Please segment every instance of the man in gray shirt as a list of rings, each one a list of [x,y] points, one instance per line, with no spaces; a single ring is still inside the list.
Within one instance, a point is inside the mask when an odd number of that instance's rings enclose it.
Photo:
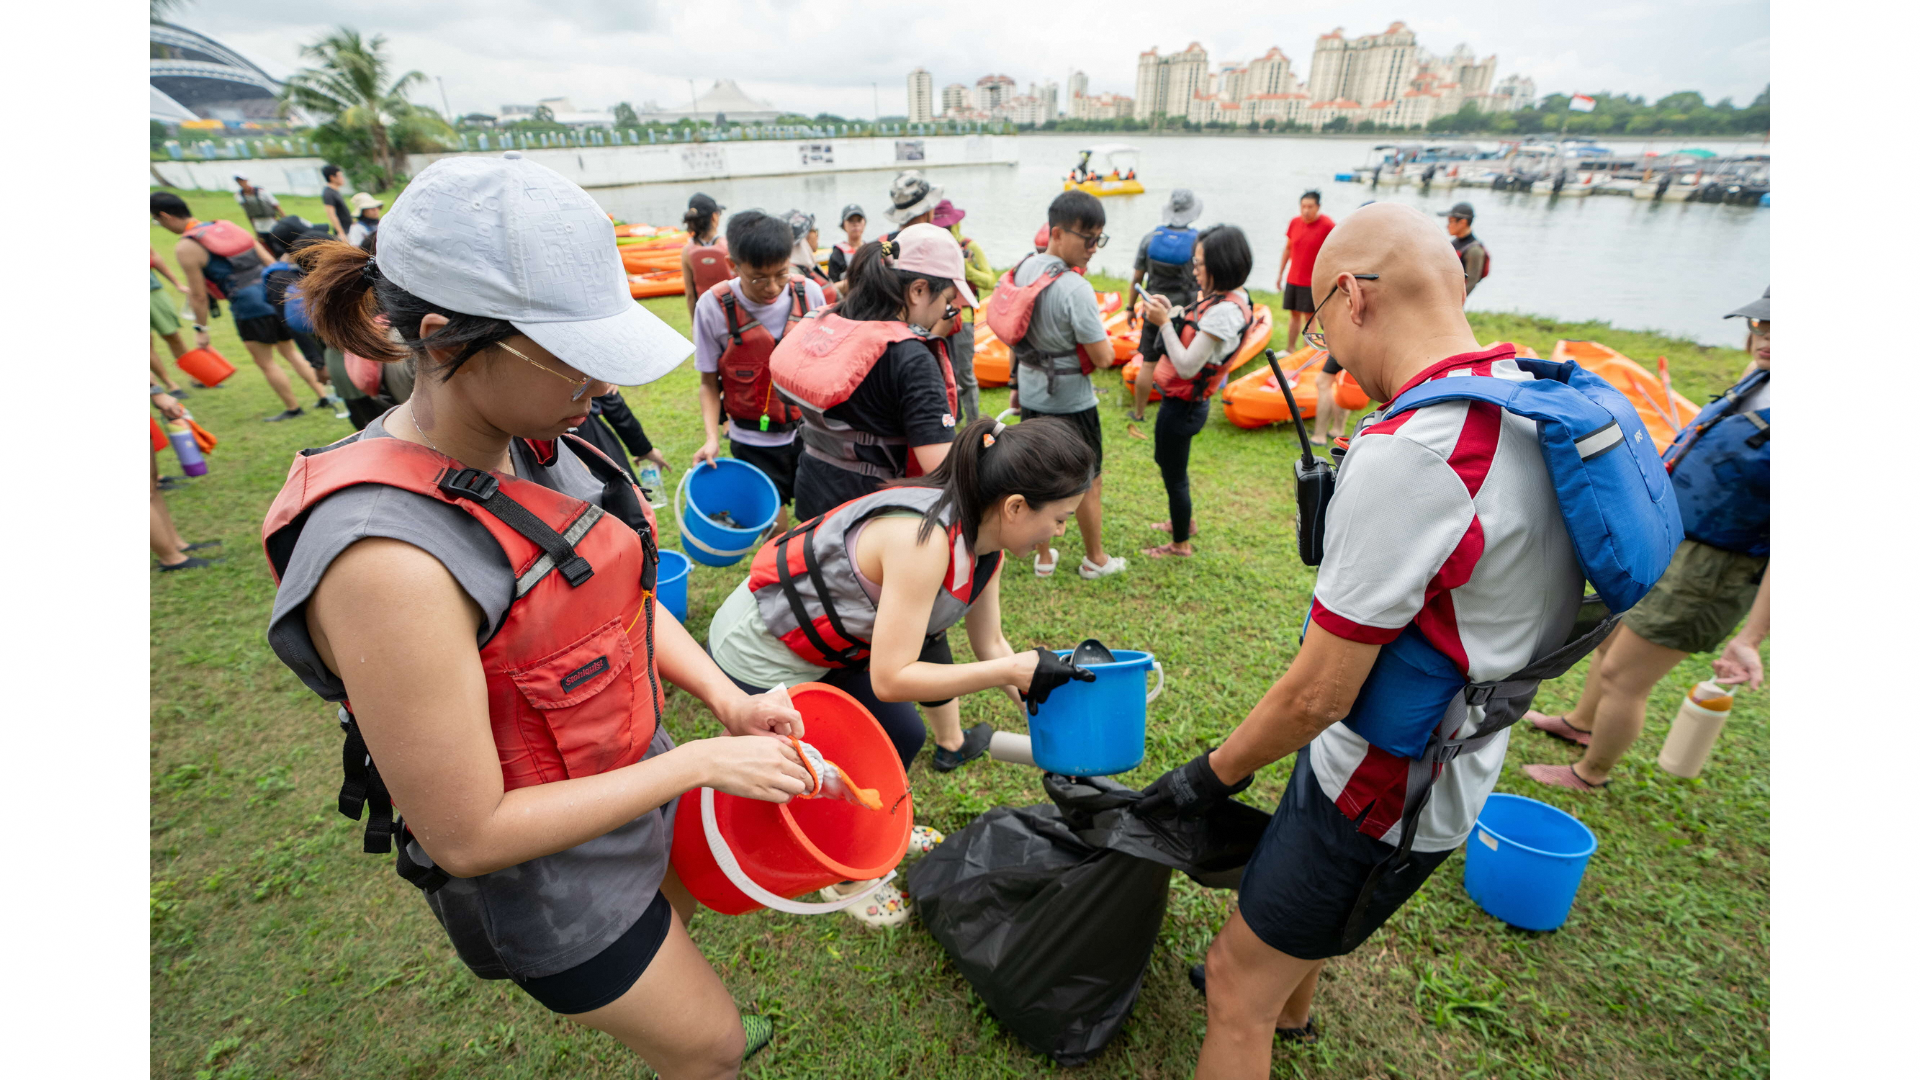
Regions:
[[[1097,198],[1080,191],[1068,191],[1055,198],[1048,211],[1049,237],[1046,251],[1026,258],[1014,271],[1014,286],[1026,286],[1063,264],[1066,270],[1038,295],[1021,348],[1016,351],[1014,404],[1023,420],[1047,415],[1073,425],[1094,451],[1097,465],[1102,459],[1101,423],[1091,378],[1079,371],[1078,356],[1083,355],[1096,370],[1112,367],[1113,350],[1101,317],[1095,291],[1081,272],[1104,241],[1105,211]],[[1086,554],[1078,570],[1082,578],[1093,579],[1124,571],[1126,559],[1106,553],[1102,545],[1101,482],[1097,477],[1075,512]],[[1059,556],[1049,547],[1036,555],[1036,574],[1051,576]],[[1040,360],[1040,366],[1018,362],[1020,353],[1030,351],[1043,356],[1067,354],[1063,360]]]

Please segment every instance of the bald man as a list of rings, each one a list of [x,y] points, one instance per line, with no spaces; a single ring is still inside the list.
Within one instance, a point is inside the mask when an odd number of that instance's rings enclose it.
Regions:
[[[1357,922],[1352,917],[1369,875],[1395,851],[1412,759],[1374,745],[1343,721],[1381,710],[1428,710],[1398,658],[1418,643],[1405,641],[1376,666],[1384,644],[1410,633],[1433,646],[1423,654],[1476,682],[1503,679],[1566,640],[1579,608],[1583,579],[1532,421],[1483,403],[1454,400],[1423,406],[1387,421],[1364,420],[1340,469],[1307,627],[1295,660],[1223,744],[1154,782],[1148,798],[1194,815],[1247,786],[1256,770],[1297,753],[1288,787],[1242,879],[1237,910],[1190,976],[1207,998],[1208,1028],[1196,1075],[1207,1078],[1267,1077],[1274,1038],[1317,1039],[1310,1006],[1327,959],[1349,952],[1381,926],[1467,836],[1501,770],[1506,734],[1444,765],[1418,822],[1410,863],[1379,878]],[[1439,225],[1405,206],[1374,203],[1332,230],[1315,265],[1316,322],[1330,351],[1375,400],[1389,403],[1409,388],[1456,372],[1526,381],[1511,345],[1481,346],[1461,311],[1467,289],[1460,262]],[[1485,715],[1476,705],[1459,732],[1467,735]]]

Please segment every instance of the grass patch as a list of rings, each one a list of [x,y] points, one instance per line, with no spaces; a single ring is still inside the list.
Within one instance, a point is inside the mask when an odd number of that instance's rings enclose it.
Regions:
[[[274,658],[263,636],[275,589],[256,538],[293,452],[346,434],[349,426],[324,413],[273,426],[258,421],[279,408],[224,318],[213,322],[215,346],[242,368],[227,390],[197,393],[188,405],[221,440],[208,475],[168,499],[187,538],[224,538],[226,566],[153,579],[151,605],[151,1073],[164,1077],[625,1077],[646,1074],[617,1042],[554,1017],[509,984],[472,978],[413,889],[360,849],[360,826],[334,814],[339,736],[332,714]],[[1329,967],[1316,1010],[1328,1037],[1316,1048],[1277,1048],[1275,1075],[1306,1077],[1758,1077],[1768,1070],[1769,942],[1768,695],[1745,693],[1703,779],[1677,781],[1652,763],[1687,686],[1711,673],[1706,658],[1691,658],[1654,692],[1647,731],[1599,799],[1538,787],[1520,773],[1522,762],[1572,760],[1571,748],[1529,731],[1516,732],[1500,787],[1565,807],[1593,828],[1601,842],[1568,925],[1551,935],[1513,931],[1466,898],[1457,856],[1365,948]],[[1121,577],[1090,583],[1065,574],[1044,582],[1014,566],[1005,583],[1007,634],[1016,647],[1070,643],[1092,633],[1113,645],[1152,649],[1167,667],[1170,688],[1154,707],[1146,764],[1121,780],[1139,785],[1224,736],[1290,661],[1314,577],[1294,556],[1289,462],[1298,451],[1288,431],[1234,429],[1217,410],[1193,446],[1193,493],[1203,533],[1194,560],[1137,560]],[[691,931],[742,1007],[774,1016],[779,1035],[746,1072],[753,1077],[1037,1077],[1060,1071],[1000,1031],[936,944],[918,927],[872,933],[845,919],[699,914]],[[1078,1076],[1188,1077],[1204,1030],[1204,1009],[1184,976],[1230,911],[1231,897],[1175,879],[1168,917],[1138,1006],[1124,1034]],[[1595,337],[1643,361],[1669,356],[1677,390],[1701,403],[1731,383],[1745,355],[1609,326],[1472,314],[1482,341],[1513,340],[1547,354],[1558,337]],[[1108,546],[1122,555],[1165,539],[1146,527],[1167,510],[1148,442],[1125,435],[1118,373],[1103,373]],[[921,759],[910,773],[922,821],[953,832],[991,805],[1045,802],[1036,772],[990,762],[938,775]],[[676,466],[701,442],[694,373],[690,366],[625,394]],[[689,619],[697,637],[745,568],[694,570]],[[683,693],[670,695],[665,723],[682,740],[720,731]],[[964,701],[964,717],[1024,731],[1024,720],[1002,696],[981,693]],[[1286,761],[1262,772],[1246,800],[1271,807],[1291,769]],[[1542,689],[1541,708],[1572,707],[1585,666]],[[230,195],[185,192],[200,214],[238,217]],[[684,301],[670,296],[648,306],[684,331]],[[282,198],[288,211],[319,219],[318,199]],[[983,409],[1005,408],[1006,390],[987,390]],[[173,237],[155,229],[154,246],[170,259]]]

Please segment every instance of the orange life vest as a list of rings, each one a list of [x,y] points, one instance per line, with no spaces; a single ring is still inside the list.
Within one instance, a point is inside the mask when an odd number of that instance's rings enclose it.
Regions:
[[[775,392],[769,362],[777,341],[767,328],[741,310],[732,281],[723,281],[709,290],[721,307],[727,326],[728,342],[717,363],[723,394],[723,407],[729,418],[748,429],[764,431],[789,431],[799,422],[799,413]],[[783,337],[808,313],[804,282],[797,280],[789,282],[790,305]]]
[[[943,338],[925,338],[898,320],[858,321],[842,318],[832,309],[823,309],[809,315],[784,335],[774,350],[769,364],[776,389],[801,411],[803,453],[835,466],[885,481],[918,474],[918,461],[909,453],[906,473],[896,473],[859,458],[855,450],[859,445],[909,447],[906,436],[884,436],[856,430],[844,422],[825,416],[825,411],[848,400],[892,343],[921,337],[940,363],[950,412],[958,412],[957,386]]]
[[[604,486],[602,508],[521,478],[466,468],[427,447],[394,438],[352,439],[300,453],[263,523],[263,543],[276,583],[290,562],[309,511],[326,496],[359,484],[382,484],[438,500],[472,515],[499,545],[516,575],[515,595],[494,633],[479,649],[486,680],[490,726],[506,790],[607,772],[642,760],[658,727],[661,695],[654,655],[655,586],[658,558],[653,511],[621,468],[579,437],[567,435],[567,445]],[[397,833],[405,855],[405,825],[393,819],[390,800],[346,702],[339,715],[346,732],[339,810],[356,821],[371,808],[363,847],[367,852],[386,852]],[[446,880],[444,872],[401,858],[400,873],[430,893]],[[526,442],[532,457],[547,464],[558,456],[554,442]]]
[[[692,272],[691,286],[695,295],[710,291],[714,285],[735,276],[735,271],[722,238],[716,238],[714,244],[690,247],[688,251],[688,262]]]
[[[1053,392],[1059,375],[1078,373],[1082,375],[1090,374],[1095,368],[1083,345],[1078,344],[1070,351],[1044,353],[1024,344],[1039,295],[1069,271],[1064,263],[1047,269],[1026,286],[1014,285],[1016,274],[1029,256],[1003,275],[993,291],[986,313],[986,319],[995,336],[1010,347],[1014,363],[1037,369],[1047,375],[1049,393]],[[1058,361],[1075,359],[1076,363],[1063,366]]]
[[[1218,294],[1202,299],[1190,313],[1180,317],[1179,338],[1183,346],[1190,346],[1199,331],[1200,320],[1209,309],[1223,302],[1231,303],[1241,311],[1244,320],[1241,332],[1217,361],[1204,365],[1191,379],[1178,375],[1171,361],[1155,365],[1154,382],[1164,396],[1190,401],[1207,399],[1217,390],[1224,378],[1226,367],[1243,343],[1247,327],[1252,324],[1252,309],[1241,290],[1236,289],[1228,293]]]
[[[253,250],[257,239],[254,234],[225,219],[216,219],[209,222],[197,223],[184,232],[183,237],[194,241],[207,251],[211,257],[203,273],[203,280],[211,298],[223,300],[261,280],[265,267]]]

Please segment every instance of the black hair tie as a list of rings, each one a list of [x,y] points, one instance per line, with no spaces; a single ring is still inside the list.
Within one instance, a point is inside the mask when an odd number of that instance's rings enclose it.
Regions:
[[[370,287],[382,277],[375,259],[370,257],[363,266],[360,272],[360,278],[363,283]]]

